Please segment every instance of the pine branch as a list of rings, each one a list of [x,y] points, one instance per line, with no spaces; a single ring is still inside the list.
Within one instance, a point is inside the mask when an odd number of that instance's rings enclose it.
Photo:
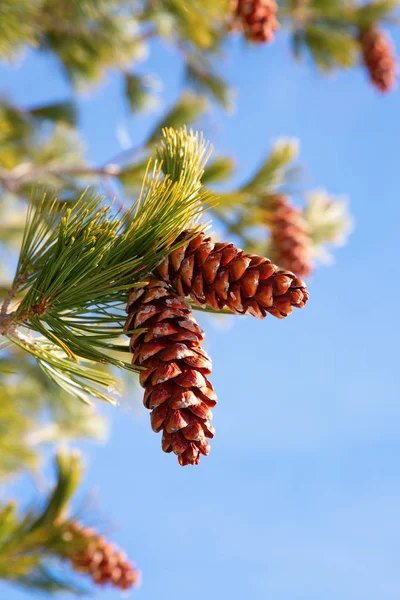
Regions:
[[[80,456],[76,452],[71,454],[59,453],[56,459],[56,472],[57,482],[44,507],[40,510],[31,510],[22,518],[18,517],[15,505],[8,505],[2,510],[0,521],[0,577],[11,579],[20,576],[27,575],[38,566],[40,566],[42,552],[57,547],[60,535],[56,524],[57,520],[65,518],[65,512],[80,480],[82,472]]]
[[[108,364],[130,370],[138,370],[127,361],[114,357],[113,353],[127,350],[118,340],[123,332],[123,309],[126,303],[128,290],[143,283],[143,279],[151,273],[171,249],[171,245],[182,231],[199,216],[210,196],[201,189],[201,178],[210,150],[202,137],[183,129],[178,132],[166,130],[158,151],[159,161],[148,167],[141,194],[131,209],[114,213],[111,206],[102,205],[100,198],[84,196],[75,203],[72,208],[44,198],[40,204],[29,209],[20,256],[12,289],[7,297],[8,304],[15,292],[24,295],[14,313],[6,314],[7,305],[0,316],[0,333],[36,357],[40,365],[57,383],[83,399],[90,395],[107,400],[107,394],[94,388],[93,382],[107,388],[115,388],[115,380],[77,361]],[[40,338],[32,339],[21,332],[21,325],[39,334]]]
[[[71,499],[81,479],[82,467],[78,453],[59,453],[56,458],[56,483],[41,509],[36,508],[21,516],[17,513],[15,504],[9,504],[0,509],[0,578],[18,584],[30,590],[55,591],[70,591],[83,594],[89,592],[89,587],[83,587],[68,571],[59,569],[62,564],[69,563],[73,570],[87,575],[96,584],[110,583],[121,589],[127,589],[138,584],[139,572],[118,550],[93,530],[84,527],[75,521],[68,518],[67,514],[70,510]],[[94,554],[99,557],[100,561],[92,560]],[[116,569],[109,569],[110,563]]]
[[[87,178],[102,176],[118,176],[121,172],[121,167],[113,163],[109,163],[101,167],[79,166],[64,166],[58,165],[42,167],[33,163],[21,163],[9,172],[2,168],[0,172],[0,181],[9,191],[16,192],[24,185],[31,182],[37,183],[45,181],[50,177],[54,177],[61,178],[66,176],[70,177]]]
[[[0,309],[0,321],[1,323],[1,318],[5,318],[7,316],[7,312],[10,304],[12,300],[15,296],[20,287],[24,281],[24,277],[21,273],[21,275],[16,277],[10,288],[7,292],[4,300],[2,305]]]

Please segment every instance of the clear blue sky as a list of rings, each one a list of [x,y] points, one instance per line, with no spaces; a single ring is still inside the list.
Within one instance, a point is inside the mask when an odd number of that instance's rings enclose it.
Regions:
[[[206,120],[205,133],[217,149],[230,153],[239,161],[239,178],[256,166],[274,139],[283,135],[300,137],[302,162],[307,166],[306,185],[349,194],[356,227],[346,248],[338,250],[334,267],[320,268],[309,283],[311,299],[307,308],[282,321],[269,317],[261,323],[250,318],[236,318],[226,329],[207,321],[207,347],[213,358],[213,382],[220,398],[213,418],[217,431],[210,455],[196,468],[180,468],[174,458],[160,451],[160,439],[150,431],[148,414],[140,408],[137,389],[132,387],[119,410],[106,410],[112,417],[111,438],[106,446],[89,445],[88,472],[82,491],[98,490],[97,513],[115,529],[114,540],[129,552],[143,571],[143,586],[131,595],[139,600],[243,600],[398,600],[400,596],[400,469],[399,326],[397,302],[400,295],[399,260],[399,167],[400,111],[399,92],[382,97],[369,86],[361,69],[322,79],[310,65],[300,66],[290,57],[288,41],[282,33],[271,47],[246,49],[239,44],[230,46],[224,72],[238,91],[237,112],[231,117],[217,111]],[[140,142],[155,116],[128,118],[120,98],[121,82],[114,74],[102,85],[79,99],[81,128],[88,142],[90,158],[100,163],[118,151],[117,125],[126,124],[134,144]],[[30,55],[18,72],[9,68],[0,69],[0,89],[25,105],[67,97],[70,91],[52,59]],[[149,71],[165,79],[161,108],[168,108],[176,97],[181,73],[179,60],[174,52],[155,45],[148,64]],[[0,584],[0,600],[23,600],[31,596]],[[94,597],[109,600],[120,597],[117,592],[100,590]]]

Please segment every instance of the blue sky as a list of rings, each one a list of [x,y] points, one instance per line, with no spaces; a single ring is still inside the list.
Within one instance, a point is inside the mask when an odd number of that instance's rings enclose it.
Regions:
[[[399,511],[400,489],[400,414],[398,372],[399,321],[397,313],[400,203],[398,190],[400,121],[398,92],[382,97],[369,86],[361,69],[323,79],[311,66],[294,63],[285,34],[281,33],[271,47],[247,49],[234,42],[228,49],[223,71],[238,91],[236,112],[229,116],[217,110],[206,118],[204,132],[218,150],[232,154],[238,161],[238,180],[257,166],[273,140],[281,136],[300,137],[306,187],[325,187],[334,194],[348,193],[356,226],[347,246],[335,252],[335,266],[320,268],[309,282],[311,297],[308,307],[283,321],[269,317],[261,322],[246,317],[229,320],[228,326],[202,319],[207,331],[207,348],[213,359],[213,383],[220,399],[213,416],[217,432],[211,453],[198,467],[181,469],[172,456],[161,453],[159,437],[150,431],[148,415],[140,406],[140,392],[132,385],[118,410],[107,408],[112,421],[110,441],[104,446],[86,445],[88,470],[81,496],[96,489],[95,520],[106,522],[114,540],[134,558],[143,572],[143,585],[131,595],[139,600],[194,600],[249,597],[255,600],[398,600],[400,593],[400,526]],[[102,85],[79,98],[81,128],[88,141],[88,156],[99,165],[119,150],[117,128],[126,127],[134,144],[139,143],[156,116],[128,118],[121,99],[121,80],[113,74]],[[53,60],[45,56],[30,55],[18,71],[9,67],[0,68],[0,90],[25,105],[66,98],[71,93]],[[155,44],[145,69],[165,80],[159,112],[170,106],[177,96],[182,67],[175,53]],[[0,584],[0,600],[23,600],[30,595]],[[109,600],[120,597],[118,592],[99,590],[94,597]]]

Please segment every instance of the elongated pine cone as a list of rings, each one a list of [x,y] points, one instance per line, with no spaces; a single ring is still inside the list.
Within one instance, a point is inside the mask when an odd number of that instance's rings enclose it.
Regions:
[[[251,254],[246,254],[231,243],[216,243],[202,232],[190,241],[185,242],[186,237],[189,241],[192,232],[186,231],[177,239],[184,243],[177,249],[172,251],[158,268],[158,275],[166,281],[170,282],[179,296],[189,296],[197,304],[203,307],[208,305],[217,310],[221,310],[225,307],[237,314],[250,314],[258,318],[263,318],[269,313],[279,318],[284,318],[292,312],[293,307],[304,307],[308,299],[308,292],[303,281],[295,276],[292,272],[278,269],[269,259]]]
[[[301,277],[307,277],[312,272],[311,247],[311,240],[307,224],[303,218],[299,209],[291,204],[288,198],[282,195],[278,195],[268,200],[274,212],[272,223],[271,244],[271,257],[278,265],[295,273]]]
[[[125,590],[137,586],[140,580],[140,573],[119,549],[97,533],[93,529],[81,526],[78,522],[74,521],[69,523],[63,534],[64,540],[68,541],[72,549],[71,553],[68,557],[74,570],[89,575],[97,585],[103,585],[110,584],[120,589]]]
[[[266,43],[272,41],[275,31],[280,27],[276,18],[278,7],[275,0],[237,0],[234,7],[234,12],[235,18],[234,29],[242,29],[247,39],[257,43]]]
[[[206,438],[212,438],[215,430],[209,421],[212,417],[210,408],[216,405],[216,394],[206,376],[211,373],[211,360],[200,345],[204,337],[204,333],[195,320],[190,307],[186,300],[173,292],[167,282],[152,278],[146,287],[134,288],[130,292],[126,310],[128,314],[125,326],[125,332],[139,328],[146,328],[144,332],[131,335],[130,346],[133,356],[132,363],[144,367],[140,375],[140,383],[145,388],[144,404],[151,411],[151,427],[156,432],[163,431],[162,448],[166,453],[173,452],[178,455],[179,462],[182,466],[200,463],[200,455],[209,455],[210,445]]]
[[[390,91],[394,87],[396,80],[396,61],[393,47],[389,38],[386,34],[375,26],[372,26],[361,31],[359,35],[364,63],[369,73],[370,79],[373,85],[382,92]]]

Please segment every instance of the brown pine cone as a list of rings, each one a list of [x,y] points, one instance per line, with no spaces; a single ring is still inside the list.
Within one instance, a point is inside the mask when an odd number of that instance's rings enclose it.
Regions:
[[[133,354],[132,363],[144,367],[140,375],[140,383],[145,388],[144,404],[151,411],[151,426],[155,432],[163,431],[162,448],[167,453],[174,452],[182,466],[200,463],[200,454],[209,455],[210,445],[206,438],[212,438],[215,430],[209,421],[212,417],[210,408],[216,405],[216,396],[212,386],[206,376],[211,373],[211,360],[199,344],[204,338],[204,333],[195,320],[190,307],[186,300],[173,292],[167,283],[153,278],[146,287],[134,288],[130,292],[126,310],[128,314],[125,326],[125,331],[141,328],[146,328],[144,332],[131,335],[130,348]]]
[[[240,26],[248,40],[258,43],[266,43],[272,41],[275,31],[280,27],[276,18],[278,8],[275,0],[237,0],[234,13],[235,19],[234,29]]]
[[[284,196],[278,195],[267,200],[274,212],[271,228],[272,228],[271,239],[271,255],[272,260],[282,267],[294,272],[301,277],[307,277],[312,271],[311,248],[311,241],[307,224],[301,215],[300,210],[291,204],[288,198]]]
[[[364,63],[369,73],[370,79],[373,85],[382,92],[390,91],[394,87],[396,80],[396,62],[394,49],[389,38],[385,33],[374,26],[372,26],[361,31],[359,36]]]
[[[250,314],[258,318],[266,317],[267,312],[279,318],[284,318],[292,312],[292,306],[303,308],[308,300],[308,292],[303,281],[289,271],[280,270],[266,258],[250,254],[244,254],[243,250],[234,247],[233,243],[215,243],[202,232],[193,239],[184,243],[185,238],[190,239],[191,231],[186,231],[178,239],[183,242],[179,248],[171,252],[158,268],[158,275],[173,286],[179,296],[190,296],[195,303],[203,307],[207,305],[219,311],[225,307],[237,314]]]
[[[63,533],[64,540],[68,541],[72,551],[68,557],[74,570],[89,575],[93,580],[95,584],[100,585],[110,584],[120,589],[125,590],[138,585],[140,578],[140,573],[126,557],[124,553],[120,551],[103,537],[96,533],[93,529],[81,526],[78,522],[72,521],[66,526]]]

